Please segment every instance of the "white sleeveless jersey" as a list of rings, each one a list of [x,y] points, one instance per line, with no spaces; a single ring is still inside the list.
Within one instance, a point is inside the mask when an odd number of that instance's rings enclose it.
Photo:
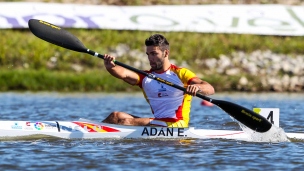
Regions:
[[[142,90],[145,97],[151,108],[155,118],[171,118],[179,120],[184,120],[187,122],[189,121],[192,96],[184,93],[184,92],[178,89],[152,79],[142,75],[139,75],[139,79],[137,84]],[[187,69],[183,68],[179,68],[175,65],[171,65],[171,67],[166,71],[162,73],[157,73],[149,71],[144,71],[146,72],[154,74],[155,76],[173,83],[182,87],[186,87],[192,79],[196,77],[194,73]]]

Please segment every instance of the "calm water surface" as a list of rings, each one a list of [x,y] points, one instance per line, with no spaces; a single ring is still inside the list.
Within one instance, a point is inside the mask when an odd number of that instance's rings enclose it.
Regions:
[[[71,140],[53,138],[37,139],[11,140],[0,140],[0,170],[102,170],[195,170],[199,171],[206,170],[304,170],[304,141],[298,141],[274,143],[264,142],[246,142],[242,141],[213,139],[185,141],[175,140]],[[72,94],[50,93],[0,93],[1,120],[72,120],[83,118],[100,121],[108,115],[112,110],[120,110],[144,117],[151,117],[150,110],[141,94],[100,94],[96,93]],[[280,126],[286,132],[304,132],[304,94],[273,94],[265,93],[261,94],[234,93],[230,94],[217,94],[212,98],[230,101],[251,109],[252,107],[280,108]],[[211,107],[202,106],[200,98],[195,98],[192,104],[191,125],[198,128],[215,129],[240,130],[239,126],[224,112],[215,106]]]

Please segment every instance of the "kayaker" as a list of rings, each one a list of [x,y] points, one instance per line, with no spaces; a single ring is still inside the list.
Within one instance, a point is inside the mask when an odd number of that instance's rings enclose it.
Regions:
[[[189,122],[192,97],[198,92],[204,95],[210,95],[214,94],[214,90],[213,86],[197,77],[193,72],[188,69],[179,67],[171,63],[169,59],[170,51],[169,43],[163,35],[159,34],[154,34],[145,40],[146,49],[146,53],[150,63],[151,69],[144,72],[155,74],[155,76],[186,88],[186,94],[180,90],[147,77],[114,64],[115,57],[107,54],[104,55],[104,64],[108,72],[115,77],[123,80],[129,84],[139,86],[142,90],[145,98],[150,105],[154,118],[142,118],[134,115],[119,111],[114,111],[105,119],[101,122],[107,123],[137,126],[154,126],[177,127],[188,127]]]

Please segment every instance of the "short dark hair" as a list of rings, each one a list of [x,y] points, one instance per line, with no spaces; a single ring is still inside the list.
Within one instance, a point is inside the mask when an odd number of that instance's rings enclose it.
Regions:
[[[145,45],[148,46],[158,46],[161,48],[159,49],[163,51],[167,49],[169,50],[170,46],[169,48],[169,43],[165,37],[163,35],[159,34],[154,34],[152,35],[148,38],[145,40]]]

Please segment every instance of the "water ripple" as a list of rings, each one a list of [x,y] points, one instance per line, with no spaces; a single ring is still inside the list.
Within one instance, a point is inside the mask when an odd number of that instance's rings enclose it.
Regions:
[[[150,171],[167,170],[234,170],[275,170],[279,171],[292,170],[301,170],[304,166],[304,141],[291,140],[291,142],[249,142],[232,140],[214,139],[190,140],[147,140],[137,139],[121,140],[117,139],[95,140],[71,140],[46,137],[35,137],[21,140],[11,139],[0,139],[1,170],[81,170],[121,170],[125,171],[144,170]],[[139,116],[151,117],[150,108],[140,94],[100,94],[96,93],[86,94],[37,93],[0,93],[1,120],[74,120],[80,118],[85,118],[100,121],[114,110],[126,111]],[[235,102],[248,108],[257,107],[280,108],[280,126],[286,132],[303,132],[304,115],[303,94],[252,94],[242,93],[226,94],[215,95],[214,98]],[[225,113],[215,106],[211,107],[200,106],[201,99],[195,98],[192,105],[191,125],[199,128],[210,129],[240,130],[239,126]]]

